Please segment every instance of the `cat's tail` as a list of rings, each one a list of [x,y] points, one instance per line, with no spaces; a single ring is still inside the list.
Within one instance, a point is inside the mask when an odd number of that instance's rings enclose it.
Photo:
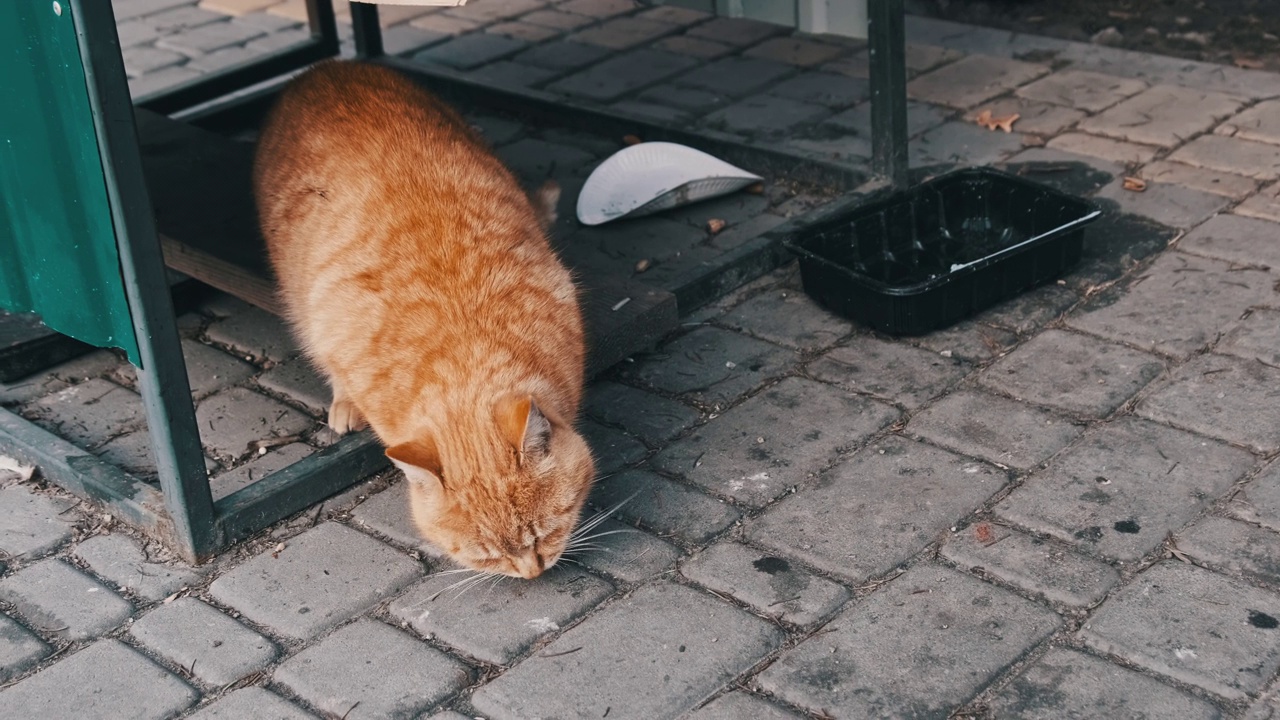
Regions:
[[[557,207],[561,193],[560,185],[554,180],[548,180],[532,194],[531,200],[540,222],[544,230],[549,230],[555,223],[557,219]]]

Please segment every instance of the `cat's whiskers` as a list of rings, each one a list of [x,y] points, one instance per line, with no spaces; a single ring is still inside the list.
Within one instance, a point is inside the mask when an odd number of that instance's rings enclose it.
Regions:
[[[606,521],[619,510],[638,495],[638,492],[629,496],[610,508],[605,509],[598,512],[580,524],[571,534],[569,540],[570,545],[576,540],[580,539],[587,533]]]

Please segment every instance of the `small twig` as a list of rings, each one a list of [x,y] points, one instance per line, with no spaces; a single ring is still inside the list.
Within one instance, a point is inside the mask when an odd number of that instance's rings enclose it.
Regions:
[[[347,720],[349,715],[361,702],[357,700],[341,717],[341,720]]]
[[[568,655],[574,653],[583,649],[583,645],[569,650],[550,654],[543,654],[538,657],[545,658],[553,658]]]
[[[267,438],[251,441],[248,445],[248,450],[256,452],[267,447],[267,449],[290,444],[301,440],[301,436],[295,434],[286,436]]]

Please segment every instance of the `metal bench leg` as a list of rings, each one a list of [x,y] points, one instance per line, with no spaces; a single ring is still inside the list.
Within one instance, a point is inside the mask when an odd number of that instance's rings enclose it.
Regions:
[[[384,54],[381,30],[379,22],[377,5],[364,2],[351,2],[350,8],[357,59],[371,59],[379,57]]]
[[[887,178],[895,188],[907,187],[908,160],[904,5],[904,0],[869,0],[869,20],[868,35],[870,51],[871,111],[873,171]]]

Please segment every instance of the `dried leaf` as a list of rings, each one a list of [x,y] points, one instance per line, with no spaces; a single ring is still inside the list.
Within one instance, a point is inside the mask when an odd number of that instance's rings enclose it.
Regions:
[[[707,220],[706,227],[707,230],[712,236],[720,232],[725,228],[727,223],[723,219],[715,218]]]
[[[763,195],[765,187],[763,182],[757,182],[744,189],[748,194],[759,195]]]
[[[631,146],[639,144],[643,142],[639,136],[632,134],[627,134],[622,139],[623,143],[628,146]]]
[[[995,535],[989,523],[980,523],[974,526],[975,539],[980,543],[985,545],[990,544],[995,541]]]
[[[35,470],[35,466],[25,466],[15,459],[4,455],[0,455],[0,471],[9,471],[17,474],[20,480],[24,482],[30,480]]]
[[[651,265],[651,261],[647,259],[642,259],[636,263],[635,270],[636,273],[642,273],[646,271]]]
[[[1006,116],[997,118],[993,116],[991,110],[987,109],[980,112],[975,118],[975,122],[982,127],[992,131],[999,129],[1007,133],[1012,132],[1013,123],[1020,119],[1020,114],[1016,113]]]
[[[279,555],[284,550],[286,546],[284,542],[279,542],[272,552],[273,559],[278,559]]]
[[[1246,69],[1262,69],[1265,67],[1265,63],[1260,59],[1248,57],[1235,57],[1232,64],[1239,68]]]
[[[1146,181],[1136,177],[1127,176],[1123,178],[1123,189],[1132,192],[1144,192],[1147,187]]]

